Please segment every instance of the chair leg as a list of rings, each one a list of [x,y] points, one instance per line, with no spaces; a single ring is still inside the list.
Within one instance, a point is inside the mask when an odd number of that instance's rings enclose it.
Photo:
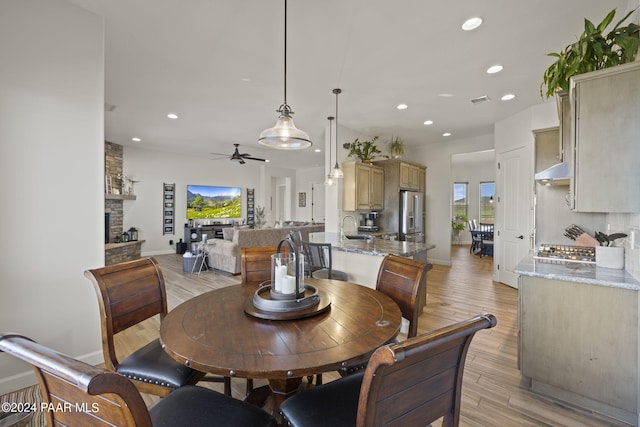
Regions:
[[[232,395],[231,390],[231,378],[229,377],[224,377],[224,394],[228,396],[230,396]]]
[[[253,391],[254,387],[253,380],[251,379],[247,379],[246,382],[246,396],[247,396]]]

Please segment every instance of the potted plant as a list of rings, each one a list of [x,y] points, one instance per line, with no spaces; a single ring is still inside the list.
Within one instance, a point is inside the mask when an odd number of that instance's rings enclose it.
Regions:
[[[376,142],[379,136],[374,136],[371,140],[367,140],[361,141],[357,138],[352,142],[346,143],[343,144],[343,148],[349,150],[347,157],[355,157],[364,163],[371,163],[381,151],[377,147]]]
[[[255,211],[255,228],[259,229],[263,228],[266,223],[266,220],[265,207],[261,206],[256,206]]]
[[[388,151],[391,158],[401,158],[405,152],[405,148],[404,143],[400,137],[395,137],[390,140],[388,144]]]
[[[468,219],[467,215],[457,215],[451,220],[451,224],[453,235],[454,241],[459,244],[460,238],[460,232],[464,230],[466,226]]]
[[[562,51],[558,53],[551,53],[547,55],[558,59],[544,72],[543,82],[540,88],[541,96],[552,97],[558,92],[569,92],[569,80],[572,76],[634,61],[640,45],[640,26],[634,23],[621,27],[620,25],[630,16],[633,11],[630,12],[607,33],[604,32],[614,18],[616,10],[614,8],[604,19],[601,23],[596,26],[588,19],[584,20],[584,30],[576,42],[569,45]],[[546,92],[543,90],[546,84]]]

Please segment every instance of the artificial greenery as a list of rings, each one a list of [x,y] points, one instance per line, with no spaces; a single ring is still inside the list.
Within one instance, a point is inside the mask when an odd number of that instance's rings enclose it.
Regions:
[[[601,23],[596,26],[588,19],[584,20],[584,31],[576,42],[569,45],[559,53],[551,53],[547,55],[558,59],[544,72],[543,82],[540,88],[541,96],[552,97],[556,92],[569,90],[569,80],[571,76],[606,68],[634,61],[640,44],[640,27],[635,22],[623,27],[619,26],[635,11],[630,12],[607,33],[603,33],[614,18],[617,9],[613,9],[604,19]],[[543,90],[546,84],[546,92]]]
[[[256,206],[254,214],[255,216],[255,222],[254,227],[258,229],[259,229],[263,228],[266,223],[266,220],[265,207],[260,206]]]
[[[459,215],[457,216],[451,220],[451,224],[452,230],[459,231],[465,230],[468,219],[469,218],[465,215]]]
[[[398,158],[403,156],[405,152],[405,148],[404,143],[401,138],[395,137],[390,140],[388,144],[388,151],[390,156],[394,158]]]
[[[374,136],[371,140],[367,140],[361,141],[357,138],[352,142],[346,143],[343,144],[343,148],[349,150],[348,157],[356,157],[362,161],[370,161],[375,159],[378,154],[381,154],[381,151],[377,148],[376,141],[378,140],[378,136]]]

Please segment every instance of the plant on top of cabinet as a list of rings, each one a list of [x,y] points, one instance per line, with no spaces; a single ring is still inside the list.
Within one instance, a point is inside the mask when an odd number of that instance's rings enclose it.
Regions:
[[[394,158],[401,158],[405,153],[405,147],[404,143],[400,137],[393,137],[388,143],[388,147],[389,156],[387,157]]]
[[[352,142],[346,143],[343,144],[343,148],[349,150],[348,157],[354,157],[358,158],[361,162],[370,162],[375,159],[378,154],[381,154],[381,151],[377,148],[376,141],[378,140],[378,136],[374,136],[371,140],[367,140],[361,141],[357,138]]]
[[[540,90],[541,96],[552,97],[559,91],[569,92],[569,80],[572,76],[606,68],[634,61],[640,44],[640,26],[634,23],[624,27],[619,26],[636,10],[631,11],[613,27],[611,31],[605,34],[604,31],[614,18],[617,9],[613,9],[604,19],[601,23],[596,26],[588,19],[584,20],[585,29],[577,41],[569,45],[559,53],[549,53],[548,56],[558,58],[544,73]],[[543,90],[546,84],[546,92]]]

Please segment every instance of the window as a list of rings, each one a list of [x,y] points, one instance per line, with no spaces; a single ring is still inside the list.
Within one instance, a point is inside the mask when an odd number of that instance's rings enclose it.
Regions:
[[[495,182],[480,182],[480,204],[479,208],[480,214],[480,223],[494,223],[495,219],[495,209],[494,205],[495,187]]]
[[[455,182],[453,185],[453,217],[456,218],[464,216],[468,218],[468,183],[464,182]]]

